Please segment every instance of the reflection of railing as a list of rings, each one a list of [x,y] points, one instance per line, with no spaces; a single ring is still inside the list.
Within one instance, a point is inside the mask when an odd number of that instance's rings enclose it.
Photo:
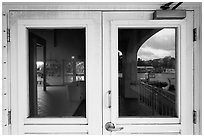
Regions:
[[[175,101],[175,94],[171,93],[167,91],[163,91],[162,89],[154,87],[143,82],[142,81],[139,85],[140,90],[139,95],[139,99],[141,104],[142,103],[151,108],[152,110],[152,115],[172,116],[174,117],[176,114],[175,108],[176,110]]]

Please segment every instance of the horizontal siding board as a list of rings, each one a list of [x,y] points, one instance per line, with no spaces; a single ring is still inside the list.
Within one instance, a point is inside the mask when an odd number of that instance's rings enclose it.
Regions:
[[[24,133],[27,134],[69,134],[67,133],[72,134],[79,134],[77,133],[81,134],[88,133],[88,126],[86,125],[25,125],[25,129]]]
[[[167,133],[165,134],[174,133],[180,133],[181,125],[116,125],[119,127],[123,127],[124,129],[116,133],[128,133],[132,134],[130,133],[139,134],[148,134],[146,133],[150,134],[148,133],[153,134],[160,134],[158,133],[162,134]]]

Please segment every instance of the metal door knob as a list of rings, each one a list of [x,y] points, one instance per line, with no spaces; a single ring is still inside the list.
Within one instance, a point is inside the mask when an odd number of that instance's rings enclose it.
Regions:
[[[105,129],[108,131],[112,132],[113,131],[120,131],[124,128],[122,127],[115,127],[115,125],[111,122],[107,122],[105,125]]]

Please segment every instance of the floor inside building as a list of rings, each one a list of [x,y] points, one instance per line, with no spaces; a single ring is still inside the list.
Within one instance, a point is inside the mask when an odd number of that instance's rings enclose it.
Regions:
[[[85,117],[85,113],[86,107],[85,108],[86,101],[84,100],[72,100],[67,92],[67,87],[65,86],[49,86],[45,87],[48,88],[44,92],[42,87],[38,87],[38,116],[41,117],[69,117],[76,116]]]
[[[38,87],[38,116],[41,117],[85,117],[86,115],[86,100],[73,100],[68,92],[67,87],[68,86],[47,86],[46,89],[48,90],[44,91],[42,87]],[[119,102],[120,106],[119,111],[120,117],[131,116],[151,116],[152,114],[152,109],[147,106],[144,104],[139,102],[138,99],[131,99],[125,98],[122,96],[120,96]]]

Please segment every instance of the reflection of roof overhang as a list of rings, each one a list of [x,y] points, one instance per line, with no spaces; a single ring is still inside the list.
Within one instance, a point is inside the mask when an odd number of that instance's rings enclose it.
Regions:
[[[148,29],[136,28],[132,28],[130,29],[120,29],[119,32],[120,33],[119,38],[119,49],[122,53],[131,52],[135,52],[135,54],[136,54],[138,50],[143,44],[143,43],[156,33],[161,30],[162,30],[161,28],[155,29]]]
[[[118,50],[122,52],[122,59],[120,58],[122,62],[120,65],[124,66],[122,71],[124,75],[124,80],[127,84],[128,83],[133,83],[138,80],[137,77],[137,71],[143,70],[148,71],[152,71],[154,68],[151,66],[146,67],[142,68],[139,70],[137,67],[137,53],[139,49],[143,44],[143,43],[156,33],[162,29],[163,28],[156,28],[158,29],[150,28],[131,28],[127,29],[119,29],[118,32]],[[130,98],[137,95],[133,95],[130,89],[128,84],[127,85],[125,84],[124,88],[125,88],[125,97]]]

